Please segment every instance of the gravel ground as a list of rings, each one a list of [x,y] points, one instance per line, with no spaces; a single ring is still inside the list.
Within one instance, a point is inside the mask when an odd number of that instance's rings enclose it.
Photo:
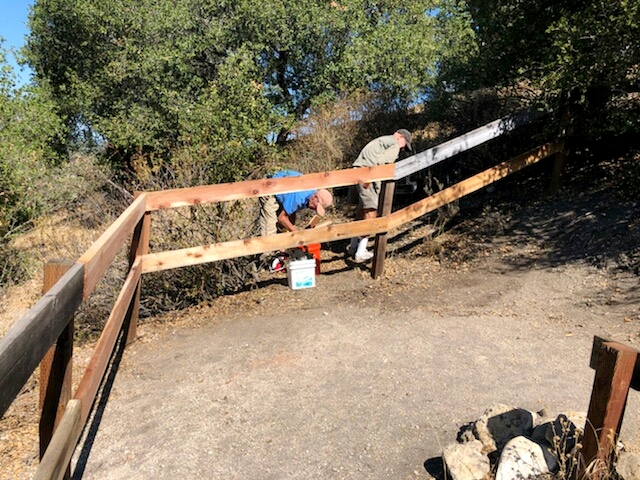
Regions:
[[[212,479],[313,479],[430,478],[425,464],[456,438],[457,430],[496,403],[552,412],[587,411],[593,380],[589,359],[594,334],[637,347],[640,342],[640,307],[637,299],[640,258],[640,210],[635,196],[620,196],[612,173],[583,176],[577,171],[561,194],[550,198],[536,185],[516,179],[491,194],[480,192],[460,203],[460,214],[449,223],[445,233],[431,239],[433,216],[393,235],[383,277],[373,281],[366,267],[346,261],[341,243],[324,245],[322,269],[315,288],[290,291],[284,274],[262,274],[260,282],[246,290],[194,308],[145,320],[138,330],[139,337],[112,366],[117,375],[105,384],[103,395],[74,458],[74,478],[91,479],[207,478]],[[27,419],[38,391],[32,381],[0,423],[0,480],[31,478],[35,467],[34,422]],[[631,392],[621,439],[632,448],[638,448],[639,392]]]

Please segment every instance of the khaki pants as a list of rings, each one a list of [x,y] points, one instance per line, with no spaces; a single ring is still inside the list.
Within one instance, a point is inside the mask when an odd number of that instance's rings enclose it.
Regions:
[[[366,188],[361,184],[354,185],[350,187],[348,194],[349,203],[353,204],[357,204],[360,209],[372,209],[377,210],[381,186],[381,182],[376,181],[370,183],[368,188]]]
[[[259,197],[260,211],[259,217],[260,235],[265,236],[275,234],[277,233],[277,219],[278,211],[280,207],[275,197],[276,196],[263,196]]]

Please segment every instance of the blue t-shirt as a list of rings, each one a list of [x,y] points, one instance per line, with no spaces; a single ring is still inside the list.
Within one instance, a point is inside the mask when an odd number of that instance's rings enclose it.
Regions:
[[[280,194],[275,195],[277,201],[288,215],[292,215],[298,210],[304,207],[307,207],[309,199],[315,192],[313,189],[304,191]],[[284,170],[278,172],[271,176],[271,178],[293,177],[302,175],[301,173],[293,170]]]

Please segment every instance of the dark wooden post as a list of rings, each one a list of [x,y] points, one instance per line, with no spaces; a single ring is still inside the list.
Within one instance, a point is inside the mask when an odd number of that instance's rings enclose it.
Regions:
[[[586,471],[593,470],[589,478],[597,480],[606,473],[611,464],[622,422],[627,399],[638,357],[638,351],[632,348],[616,342],[605,341],[596,337],[593,348],[591,366],[596,370],[583,441],[582,461],[580,462],[578,478],[582,478],[582,474]]]
[[[372,269],[372,277],[375,278],[379,277],[384,271],[384,262],[386,255],[386,250],[388,234],[389,233],[386,232],[376,235],[374,247],[374,255]],[[381,188],[379,203],[378,216],[386,216],[390,214],[392,210],[395,187],[395,181],[385,181]]]
[[[129,255],[129,267],[130,269],[137,257],[148,253],[150,229],[150,225],[151,221],[150,212],[146,212],[135,228],[132,237]],[[127,337],[126,341],[127,345],[134,341],[136,337],[137,323],[139,313],[139,309],[141,285],[141,279],[137,283],[136,291],[129,306],[124,320],[127,331]],[[136,192],[136,198],[141,192]]]
[[[571,124],[573,96],[569,95],[567,101],[567,103],[562,109],[559,128],[558,137],[562,142],[561,151],[554,155],[554,160],[549,188],[549,193],[554,194],[558,192],[561,184],[561,178],[564,171],[566,161],[569,154],[567,142],[567,138],[573,133]]]
[[[567,156],[565,142],[563,139],[562,144],[561,151],[554,155],[554,161],[552,169],[551,179],[549,187],[549,193],[554,194],[558,192],[561,183],[561,179],[566,161]]]
[[[71,399],[72,377],[72,364],[74,324],[72,316],[56,342],[43,357],[40,366],[39,408],[40,412],[39,432],[40,446],[40,458],[42,458],[51,440],[54,431],[63,415],[66,404]],[[54,260],[46,263],[44,269],[43,293],[47,292],[74,264],[71,260]],[[68,472],[65,478],[70,478]]]

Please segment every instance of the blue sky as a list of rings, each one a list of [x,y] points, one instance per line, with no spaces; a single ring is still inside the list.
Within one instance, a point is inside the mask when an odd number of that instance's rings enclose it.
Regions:
[[[26,24],[30,5],[32,5],[34,0],[3,0],[2,14],[0,16],[0,35],[5,40],[2,45],[8,51],[11,47],[20,48],[24,43],[24,39],[28,32]],[[28,82],[30,77],[30,71],[22,71],[15,61],[13,55],[9,54],[7,59],[9,64],[14,68],[14,72],[20,85]]]

